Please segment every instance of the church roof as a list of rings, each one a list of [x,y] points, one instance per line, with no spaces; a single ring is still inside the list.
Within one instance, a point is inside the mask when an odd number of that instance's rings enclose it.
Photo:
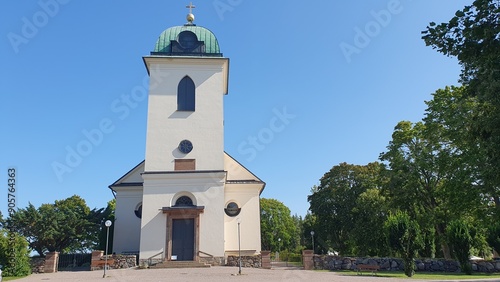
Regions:
[[[155,45],[154,51],[150,53],[153,55],[157,55],[194,56],[192,55],[209,56],[222,57],[218,41],[213,32],[206,28],[192,24],[187,24],[182,26],[176,26],[168,28],[161,33]],[[179,35],[186,31],[193,33],[199,43],[187,48],[183,48],[182,39]]]
[[[142,176],[140,175],[144,172],[145,164],[145,160],[141,162],[126,173],[112,184],[108,186],[109,188],[113,190],[112,187],[121,186],[142,186],[143,182]]]
[[[226,184],[257,184],[260,188],[259,194],[262,193],[265,187],[266,183],[264,182],[244,166],[226,152],[224,152],[225,156],[224,163],[225,171],[227,171]]]
[[[264,182],[249,170],[226,152],[224,152],[224,169],[227,173],[226,180],[226,184],[252,184],[260,186],[260,194],[264,190],[266,183]],[[143,185],[142,175],[145,171],[145,161],[142,161],[112,184],[108,186],[114,193],[114,188],[123,187],[137,187]],[[171,171],[170,173],[191,173],[206,172],[208,171]],[[163,171],[157,173],[168,173]]]

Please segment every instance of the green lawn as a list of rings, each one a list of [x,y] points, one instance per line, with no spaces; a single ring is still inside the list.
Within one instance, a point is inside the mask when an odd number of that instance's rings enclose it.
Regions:
[[[429,280],[458,280],[473,279],[496,278],[500,278],[500,273],[491,274],[489,273],[475,273],[472,275],[468,275],[460,273],[446,273],[424,272],[417,272],[414,276],[410,278],[406,276],[403,272],[387,272],[383,271],[376,274],[377,277],[400,278],[414,279]],[[357,275],[356,271],[335,271],[338,273],[345,275]],[[363,276],[372,276],[371,272],[363,272]]]
[[[3,277],[3,278],[2,282],[5,281],[9,281],[23,278],[25,277]]]

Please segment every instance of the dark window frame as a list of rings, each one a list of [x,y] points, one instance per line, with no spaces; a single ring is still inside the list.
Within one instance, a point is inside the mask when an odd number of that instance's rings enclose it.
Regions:
[[[193,80],[187,75],[181,79],[178,85],[177,94],[177,111],[195,111],[195,93],[196,88]]]
[[[177,207],[189,207],[194,206],[193,201],[189,196],[180,196],[176,201],[174,206]]]
[[[182,48],[189,50],[193,49],[199,45],[198,39],[195,33],[194,33],[190,31],[184,31],[178,34],[178,42]]]
[[[134,212],[137,218],[138,217],[140,220],[142,217],[142,202],[138,204],[134,210]]]

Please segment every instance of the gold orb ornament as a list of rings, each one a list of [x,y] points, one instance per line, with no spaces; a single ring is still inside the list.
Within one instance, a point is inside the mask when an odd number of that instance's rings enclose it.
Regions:
[[[194,14],[190,13],[189,13],[186,18],[189,23],[190,21],[190,23],[194,21],[195,17]]]

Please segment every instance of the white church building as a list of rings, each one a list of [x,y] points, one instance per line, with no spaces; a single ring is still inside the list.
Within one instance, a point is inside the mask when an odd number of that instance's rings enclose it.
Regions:
[[[156,260],[171,261],[203,261],[208,258],[223,264],[228,255],[238,255],[239,243],[242,255],[255,255],[261,252],[260,221],[260,196],[266,184],[224,151],[224,129],[223,98],[228,92],[229,59],[222,56],[216,37],[209,29],[193,24],[194,16],[189,12],[186,25],[168,28],[160,35],[152,52],[143,58],[150,80],[149,87],[145,159],[115,182],[109,186],[116,198],[113,246],[113,253],[138,253],[140,261]]]

